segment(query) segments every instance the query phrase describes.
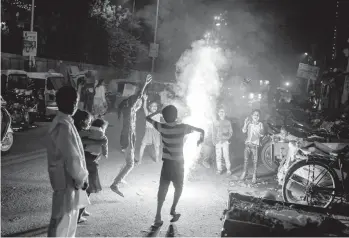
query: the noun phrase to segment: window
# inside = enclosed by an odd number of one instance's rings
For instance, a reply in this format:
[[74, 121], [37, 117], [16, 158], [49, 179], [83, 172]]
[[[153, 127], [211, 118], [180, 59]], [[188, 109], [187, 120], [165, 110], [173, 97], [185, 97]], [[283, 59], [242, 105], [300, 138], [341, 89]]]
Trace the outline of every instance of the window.
[[49, 77], [47, 81], [47, 90], [59, 90], [61, 87], [66, 86], [70, 86], [68, 82], [68, 80], [67, 80], [63, 77]]
[[8, 77], [8, 89], [11, 90], [16, 88], [19, 89], [27, 89], [29, 81], [27, 75], [17, 74], [10, 74]]

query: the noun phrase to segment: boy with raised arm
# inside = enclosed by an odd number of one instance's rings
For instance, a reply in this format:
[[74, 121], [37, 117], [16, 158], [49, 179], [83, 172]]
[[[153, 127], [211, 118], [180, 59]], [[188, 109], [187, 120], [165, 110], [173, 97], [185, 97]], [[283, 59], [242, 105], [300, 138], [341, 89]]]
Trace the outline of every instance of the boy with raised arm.
[[[160, 154], [160, 144], [161, 144], [159, 132], [153, 127], [153, 125], [148, 122], [146, 122], [146, 128], [144, 136], [141, 144], [138, 161], [136, 161], [137, 164], [141, 164], [146, 146], [151, 145], [155, 146], [154, 147], [155, 153], [155, 162], [157, 162], [161, 159], [159, 158]], [[147, 116], [152, 113], [156, 112], [158, 109], [158, 105], [155, 101], [149, 104], [149, 110], [147, 102], [148, 96], [145, 94], [143, 98], [144, 100], [143, 107], [145, 115]], [[156, 121], [160, 122], [161, 118], [161, 114], [157, 114], [152, 117], [155, 121]]]

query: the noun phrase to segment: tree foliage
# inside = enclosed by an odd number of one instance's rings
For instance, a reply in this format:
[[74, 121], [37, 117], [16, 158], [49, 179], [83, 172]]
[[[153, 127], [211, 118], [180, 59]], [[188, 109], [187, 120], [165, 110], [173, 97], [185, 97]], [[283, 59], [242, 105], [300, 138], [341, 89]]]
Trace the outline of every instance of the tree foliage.
[[139, 22], [132, 14], [129, 9], [113, 5], [107, 0], [95, 0], [91, 6], [90, 11], [90, 16], [97, 19], [104, 27], [108, 34], [108, 38], [109, 64], [110, 64], [119, 68], [126, 72], [130, 70], [137, 62], [144, 60], [147, 56], [148, 48], [140, 41], [140, 35], [142, 31], [142, 27], [140, 26]]
[[[142, 28], [136, 18], [134, 18], [129, 10], [121, 7], [117, 7], [108, 0], [36, 0], [34, 27], [34, 31], [38, 31], [38, 56], [43, 57], [98, 64], [110, 64], [128, 71], [132, 66], [146, 56], [147, 49], [141, 41]], [[2, 20], [4, 23], [2, 29], [2, 51], [11, 53], [21, 54], [22, 50], [22, 31], [30, 29], [30, 16], [31, 0], [2, 0]]]

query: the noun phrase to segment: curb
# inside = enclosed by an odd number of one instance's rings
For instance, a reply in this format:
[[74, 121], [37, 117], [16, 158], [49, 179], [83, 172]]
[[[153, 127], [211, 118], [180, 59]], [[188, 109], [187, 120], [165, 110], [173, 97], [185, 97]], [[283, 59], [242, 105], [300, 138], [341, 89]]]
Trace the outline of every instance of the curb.
[[1, 160], [1, 165], [2, 167], [20, 163], [23, 162], [36, 159], [46, 158], [47, 156], [46, 149], [40, 149], [38, 150], [26, 153], [23, 153], [11, 156], [6, 157], [2, 159]]

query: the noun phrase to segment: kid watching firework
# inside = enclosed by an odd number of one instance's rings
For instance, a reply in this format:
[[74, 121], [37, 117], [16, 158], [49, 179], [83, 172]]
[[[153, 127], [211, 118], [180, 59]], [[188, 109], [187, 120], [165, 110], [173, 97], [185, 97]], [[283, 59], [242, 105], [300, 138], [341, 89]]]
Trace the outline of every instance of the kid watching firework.
[[260, 145], [260, 139], [263, 135], [263, 125], [259, 120], [261, 115], [260, 111], [256, 109], [252, 113], [252, 121], [250, 117], [250, 116], [245, 119], [243, 129], [242, 127], [242, 132], [247, 134], [247, 138], [245, 142], [244, 159], [244, 163], [243, 172], [240, 179], [243, 180], [246, 178], [248, 161], [249, 158], [252, 154], [253, 166], [253, 170], [252, 183], [256, 183], [257, 179], [256, 175], [257, 173], [258, 157], [258, 149]]
[[224, 159], [227, 172], [228, 175], [231, 175], [231, 165], [229, 153], [229, 139], [232, 137], [233, 133], [232, 127], [230, 121], [225, 118], [226, 114], [225, 115], [225, 111], [222, 107], [218, 112], [219, 119], [214, 125], [212, 134], [213, 138], [212, 140], [214, 145], [215, 145], [216, 151], [217, 174], [221, 174], [223, 170], [222, 161]]

